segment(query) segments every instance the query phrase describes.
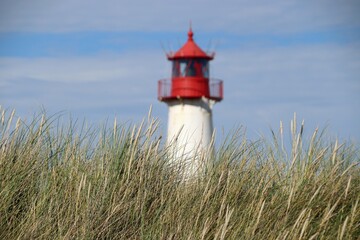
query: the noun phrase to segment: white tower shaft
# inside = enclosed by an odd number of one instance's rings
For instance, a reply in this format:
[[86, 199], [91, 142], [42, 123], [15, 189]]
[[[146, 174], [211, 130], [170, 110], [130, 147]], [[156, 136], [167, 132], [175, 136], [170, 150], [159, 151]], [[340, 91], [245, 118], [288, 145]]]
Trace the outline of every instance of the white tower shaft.
[[212, 107], [215, 102], [204, 97], [199, 99], [180, 99], [167, 102], [169, 108], [168, 125], [168, 145], [172, 151], [173, 155], [173, 164], [180, 167], [185, 177], [189, 177], [195, 175], [203, 170], [206, 164], [206, 161], [212, 148], [211, 143], [213, 131], [212, 114]]

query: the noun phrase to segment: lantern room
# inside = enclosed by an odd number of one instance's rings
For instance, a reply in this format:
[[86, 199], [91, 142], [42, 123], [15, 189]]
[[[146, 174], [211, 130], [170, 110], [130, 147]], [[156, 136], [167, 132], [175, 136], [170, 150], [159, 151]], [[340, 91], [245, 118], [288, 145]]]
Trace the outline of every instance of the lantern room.
[[221, 101], [223, 97], [223, 82], [220, 80], [210, 78], [209, 62], [214, 58], [214, 54], [207, 54], [194, 42], [192, 28], [189, 29], [187, 42], [175, 53], [171, 52], [167, 54], [168, 60], [172, 62], [172, 75], [171, 79], [163, 79], [158, 82], [158, 97], [160, 101], [164, 101], [176, 99], [184, 99], [188, 98], [192, 99], [205, 97], [217, 101]]

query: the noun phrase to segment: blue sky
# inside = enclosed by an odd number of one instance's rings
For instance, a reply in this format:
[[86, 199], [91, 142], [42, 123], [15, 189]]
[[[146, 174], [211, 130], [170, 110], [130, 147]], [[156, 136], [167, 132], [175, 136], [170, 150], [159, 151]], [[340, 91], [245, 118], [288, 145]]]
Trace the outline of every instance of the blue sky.
[[151, 104], [153, 108], [153, 116], [161, 120], [160, 134], [166, 132], [167, 106], [157, 101], [157, 80], [170, 77], [170, 67], [163, 50], [176, 50], [186, 41], [188, 26], [191, 19], [196, 41], [206, 50], [216, 50], [216, 58], [211, 64], [211, 76], [225, 80], [225, 99], [214, 107], [214, 124], [218, 132], [230, 132], [234, 127], [245, 126], [249, 138], [255, 139], [262, 135], [268, 135], [271, 128], [277, 130], [281, 120], [287, 129], [295, 111], [299, 121], [304, 120], [307, 133], [311, 133], [316, 127], [325, 128], [331, 137], [360, 142], [360, 26], [360, 2], [355, 0], [283, 1], [267, 1], [225, 0], [171, 1], [167, 0], [139, 1], [110, 0], [106, 1], [80, 0], [47, 1], [43, 0], [23, 1], [1, 0], [0, 5], [0, 105], [9, 109], [16, 108], [18, 116], [25, 119], [44, 108], [51, 114], [62, 112], [95, 124], [117, 117], [118, 121], [139, 123], [146, 115]]

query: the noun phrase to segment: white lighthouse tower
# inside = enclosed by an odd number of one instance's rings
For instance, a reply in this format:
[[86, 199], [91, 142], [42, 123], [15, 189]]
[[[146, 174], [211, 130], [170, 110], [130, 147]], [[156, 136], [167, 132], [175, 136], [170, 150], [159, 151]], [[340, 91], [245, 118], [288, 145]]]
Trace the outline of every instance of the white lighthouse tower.
[[169, 108], [168, 117], [168, 127], [167, 144], [171, 149], [173, 162], [183, 169], [186, 178], [202, 170], [206, 164], [203, 156], [209, 152], [213, 133], [212, 108], [215, 103], [223, 99], [223, 81], [210, 78], [209, 62], [214, 58], [214, 53], [206, 53], [196, 44], [193, 38], [193, 34], [191, 26], [188, 33], [188, 41], [176, 52], [171, 52], [167, 54], [168, 60], [172, 62], [172, 75], [171, 79], [158, 80], [158, 99], [167, 104]]

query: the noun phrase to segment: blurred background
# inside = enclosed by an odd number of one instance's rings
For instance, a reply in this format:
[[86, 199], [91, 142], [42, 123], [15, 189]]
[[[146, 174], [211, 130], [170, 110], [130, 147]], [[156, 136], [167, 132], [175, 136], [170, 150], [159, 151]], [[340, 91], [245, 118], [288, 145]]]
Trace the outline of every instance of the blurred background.
[[216, 51], [215, 60], [211, 62], [210, 76], [224, 80], [224, 100], [214, 107], [214, 125], [218, 133], [218, 140], [235, 128], [243, 126], [248, 138], [253, 139], [270, 134], [270, 128], [278, 131], [280, 121], [284, 121], [284, 126], [287, 130], [296, 111], [298, 121], [305, 120], [306, 133], [311, 134], [315, 128], [326, 129], [330, 137], [360, 142], [360, 14], [360, 2], [355, 0], [306, 1], [293, 1], [199, 0], [168, 1], [163, 0], [143, 1], [109, 0], [105, 1], [85, 0], [47, 1], [43, 0], [23, 1], [1, 0], [0, 5], [0, 105], [10, 110], [15, 108], [17, 117], [28, 119], [45, 109], [48, 115], [60, 113], [95, 125], [107, 121], [112, 123], [115, 116], [120, 123], [139, 123], [146, 116], [152, 105], [152, 115], [160, 120], [159, 134], [166, 134], [167, 106], [157, 100], [157, 80], [170, 77], [171, 67], [165, 56], [165, 51], [176, 51], [186, 41], [188, 28], [191, 20], [195, 40], [204, 50]]

